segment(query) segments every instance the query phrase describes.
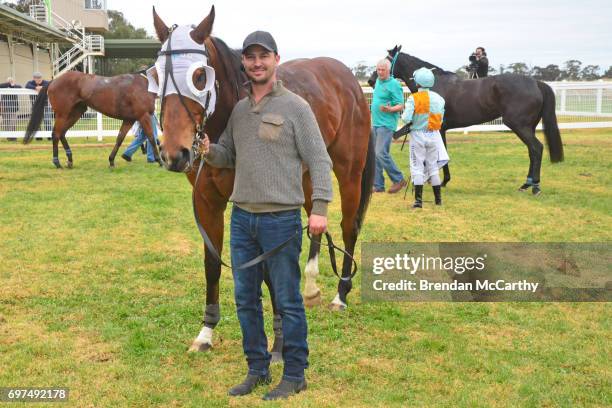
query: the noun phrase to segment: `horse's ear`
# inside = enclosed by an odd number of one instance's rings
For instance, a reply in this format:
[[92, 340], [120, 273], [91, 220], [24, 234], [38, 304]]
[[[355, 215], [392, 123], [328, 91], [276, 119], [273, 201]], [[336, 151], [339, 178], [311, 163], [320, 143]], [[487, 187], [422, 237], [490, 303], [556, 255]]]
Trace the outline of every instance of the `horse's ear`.
[[399, 53], [401, 51], [402, 47], [402, 45], [398, 45], [400, 46], [397, 46], [397, 51], [395, 52]]
[[203, 44], [205, 39], [209, 37], [211, 33], [215, 17], [215, 9], [213, 5], [209, 14], [198, 26], [197, 28], [192, 31], [192, 39], [199, 44]]
[[154, 5], [153, 8], [153, 13], [154, 25], [158, 38], [162, 44], [167, 40], [169, 34], [169, 30], [167, 26], [163, 21], [158, 15], [156, 12]]

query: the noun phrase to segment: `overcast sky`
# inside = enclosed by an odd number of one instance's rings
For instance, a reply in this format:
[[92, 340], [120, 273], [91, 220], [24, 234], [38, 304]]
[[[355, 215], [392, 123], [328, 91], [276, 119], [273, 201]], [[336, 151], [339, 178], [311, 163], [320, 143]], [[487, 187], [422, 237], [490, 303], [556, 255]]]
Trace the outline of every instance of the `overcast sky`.
[[151, 6], [155, 5], [157, 12], [167, 24], [198, 24], [208, 13], [212, 4], [217, 12], [212, 34], [224, 40], [231, 46], [239, 47], [247, 34], [258, 29], [270, 31], [276, 39], [282, 60], [304, 57], [326, 56], [335, 57], [351, 67], [361, 60], [372, 66], [386, 54], [385, 50], [397, 44], [403, 45], [403, 51], [452, 71], [467, 63], [467, 58], [476, 46], [484, 46], [487, 50], [491, 65], [495, 67], [514, 62], [525, 62], [529, 65], [561, 64], [570, 59], [577, 59], [586, 64], [595, 64], [607, 69], [612, 63], [612, 0], [550, 0], [464, 1], [440, 0], [434, 1], [388, 0], [384, 1], [340, 0], [277, 1], [225, 0], [215, 2], [198, 0], [169, 0], [141, 1], [107, 0], [108, 9], [120, 10], [131, 24], [146, 29], [151, 35], [155, 35], [152, 21]]

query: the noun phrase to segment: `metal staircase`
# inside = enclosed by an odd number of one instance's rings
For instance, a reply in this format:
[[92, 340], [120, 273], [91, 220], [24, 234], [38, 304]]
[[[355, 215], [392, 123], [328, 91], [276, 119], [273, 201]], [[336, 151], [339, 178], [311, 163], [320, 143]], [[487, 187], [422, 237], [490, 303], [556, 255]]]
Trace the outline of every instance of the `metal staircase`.
[[104, 56], [104, 38], [100, 35], [87, 34], [85, 30], [78, 21], [69, 22], [64, 19], [53, 11], [49, 12], [44, 4], [32, 4], [30, 7], [30, 17], [37, 21], [51, 25], [51, 18], [55, 26], [66, 34], [66, 38], [73, 46], [67, 50], [61, 50], [57, 44], [52, 45], [53, 71], [53, 77], [55, 78], [72, 69], [90, 56]]

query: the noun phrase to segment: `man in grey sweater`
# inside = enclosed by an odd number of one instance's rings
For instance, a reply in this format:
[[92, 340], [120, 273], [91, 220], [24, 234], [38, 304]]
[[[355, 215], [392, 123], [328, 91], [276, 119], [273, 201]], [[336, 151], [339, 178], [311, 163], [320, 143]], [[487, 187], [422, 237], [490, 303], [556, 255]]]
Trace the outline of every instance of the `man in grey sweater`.
[[[308, 221], [311, 234], [322, 234], [327, 228], [327, 206], [332, 198], [331, 172], [332, 164], [313, 112], [304, 99], [286, 89], [276, 78], [276, 70], [280, 59], [275, 41], [268, 32], [257, 31], [246, 37], [243, 45], [242, 62], [251, 85], [249, 97], [239, 101], [232, 111], [229, 121], [217, 144], [209, 144], [207, 136], [202, 145], [206, 162], [212, 166], [236, 168], [234, 187], [230, 200], [234, 203], [231, 220], [230, 241], [232, 264], [235, 268], [293, 237], [289, 245], [265, 261], [272, 285], [278, 311], [282, 318], [284, 371], [282, 380], [273, 390], [264, 395], [265, 400], [285, 398], [306, 389], [304, 370], [308, 365], [307, 324], [300, 288], [301, 273], [299, 263], [302, 239], [301, 207], [304, 203], [302, 184], [302, 162], [306, 165], [311, 176], [313, 189], [312, 197], [313, 207]], [[269, 365], [271, 356], [268, 351], [263, 319], [261, 293], [264, 266], [260, 264], [249, 268], [233, 269], [237, 313], [243, 336], [243, 348], [247, 358], [248, 372], [246, 379], [229, 390], [229, 396], [248, 395], [258, 385], [271, 383]]]

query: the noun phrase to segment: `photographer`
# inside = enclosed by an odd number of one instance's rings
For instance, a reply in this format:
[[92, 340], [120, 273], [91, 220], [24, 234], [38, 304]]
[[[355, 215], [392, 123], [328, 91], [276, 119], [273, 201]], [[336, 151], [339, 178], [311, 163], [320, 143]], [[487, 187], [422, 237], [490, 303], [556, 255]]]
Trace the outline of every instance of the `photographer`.
[[470, 55], [469, 59], [470, 63], [468, 69], [469, 79], [482, 78], [486, 77], [488, 74], [488, 68], [489, 64], [486, 52], [483, 47], [477, 47], [475, 52]]

